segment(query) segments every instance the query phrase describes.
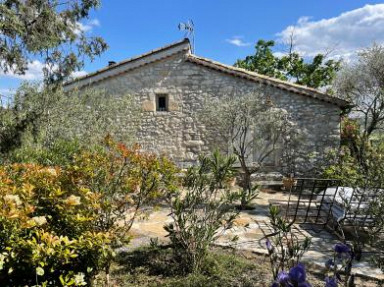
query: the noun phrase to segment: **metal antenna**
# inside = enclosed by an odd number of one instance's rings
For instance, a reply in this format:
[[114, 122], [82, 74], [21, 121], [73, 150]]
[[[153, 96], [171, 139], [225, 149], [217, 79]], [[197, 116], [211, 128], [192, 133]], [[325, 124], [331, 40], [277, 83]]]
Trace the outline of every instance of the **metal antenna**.
[[185, 31], [184, 37], [190, 39], [190, 40], [192, 44], [192, 53], [196, 52], [195, 51], [195, 40], [194, 25], [193, 21], [191, 19], [186, 22], [183, 22], [179, 23], [178, 28], [181, 31]]

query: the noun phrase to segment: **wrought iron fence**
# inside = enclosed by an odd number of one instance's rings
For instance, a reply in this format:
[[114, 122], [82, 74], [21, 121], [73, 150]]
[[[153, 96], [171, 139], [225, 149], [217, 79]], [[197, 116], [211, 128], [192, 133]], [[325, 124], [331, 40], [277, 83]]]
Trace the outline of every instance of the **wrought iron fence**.
[[295, 182], [290, 191], [288, 200], [274, 200], [269, 203], [279, 206], [288, 221], [292, 224], [308, 224], [327, 228], [340, 237], [345, 238], [344, 230], [350, 227], [361, 230], [368, 229], [377, 229], [377, 232], [381, 232], [379, 222], [383, 218], [380, 216], [373, 216], [372, 207], [376, 206], [380, 198], [383, 198], [384, 192], [382, 188], [374, 188], [365, 186], [361, 187], [344, 187], [339, 180], [328, 179], [298, 178]]

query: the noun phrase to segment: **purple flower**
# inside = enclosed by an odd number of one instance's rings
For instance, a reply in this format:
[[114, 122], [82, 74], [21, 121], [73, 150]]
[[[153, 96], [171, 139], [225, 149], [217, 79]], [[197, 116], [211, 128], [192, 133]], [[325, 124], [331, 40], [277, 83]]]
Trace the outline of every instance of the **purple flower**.
[[278, 287], [281, 285], [279, 283], [275, 282], [270, 286], [273, 287]]
[[348, 245], [341, 243], [337, 243], [334, 247], [334, 251], [339, 254], [346, 253], [350, 253], [351, 251], [350, 247]]
[[326, 285], [324, 286], [327, 287], [336, 287], [338, 286], [337, 281], [337, 279], [333, 277], [331, 278], [332, 277], [327, 277], [325, 280]]
[[273, 247], [269, 239], [267, 239], [266, 242], [266, 246], [268, 250], [268, 251], [272, 251]]
[[305, 283], [306, 279], [306, 275], [305, 268], [303, 264], [300, 263], [294, 267], [290, 269], [289, 274], [289, 278], [294, 282], [299, 284], [299, 286], [306, 286], [304, 285], [300, 285], [300, 283]]
[[279, 273], [277, 277], [277, 282], [281, 284], [286, 284], [289, 280], [290, 278], [288, 273], [284, 271], [283, 271]]

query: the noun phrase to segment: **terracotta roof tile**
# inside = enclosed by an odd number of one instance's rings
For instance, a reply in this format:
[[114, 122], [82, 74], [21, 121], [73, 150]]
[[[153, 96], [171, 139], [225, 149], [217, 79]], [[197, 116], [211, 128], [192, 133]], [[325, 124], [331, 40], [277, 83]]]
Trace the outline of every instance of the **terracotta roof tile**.
[[263, 75], [243, 69], [232, 66], [227, 65], [208, 59], [191, 54], [188, 54], [187, 61], [201, 65], [205, 66], [212, 69], [239, 77], [285, 90], [298, 94], [318, 99], [322, 101], [328, 102], [336, 105], [342, 108], [350, 107], [350, 102], [327, 94], [315, 89], [281, 80]]

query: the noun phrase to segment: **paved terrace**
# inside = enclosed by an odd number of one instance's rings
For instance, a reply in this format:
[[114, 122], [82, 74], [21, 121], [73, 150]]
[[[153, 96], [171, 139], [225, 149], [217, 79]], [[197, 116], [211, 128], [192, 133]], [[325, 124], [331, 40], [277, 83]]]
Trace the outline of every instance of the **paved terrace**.
[[[241, 212], [236, 222], [236, 227], [231, 230], [226, 232], [215, 244], [226, 247], [230, 246], [242, 250], [250, 251], [259, 254], [267, 254], [264, 235], [272, 233], [268, 216], [269, 200], [273, 199], [283, 200], [288, 199], [287, 193], [279, 192], [272, 193], [260, 192], [258, 198], [254, 200], [255, 207], [254, 209]], [[302, 261], [320, 268], [324, 268], [324, 262], [333, 257], [333, 253], [332, 249], [335, 243], [339, 242], [338, 238], [329, 232], [317, 226], [299, 225], [293, 225], [294, 231], [299, 238], [310, 237], [312, 242], [309, 251], [305, 253]], [[167, 242], [166, 233], [162, 227], [173, 220], [168, 216], [170, 209], [161, 208], [151, 214], [148, 220], [139, 220], [134, 223], [132, 230], [134, 237], [132, 241], [132, 248], [148, 244], [151, 238], [158, 238], [160, 242]], [[363, 254], [361, 262], [354, 262], [354, 267], [353, 272], [360, 275], [384, 280], [384, 276], [380, 269], [374, 267], [370, 261], [370, 257], [373, 253], [368, 252]], [[239, 238], [235, 244], [230, 240], [236, 234]]]

